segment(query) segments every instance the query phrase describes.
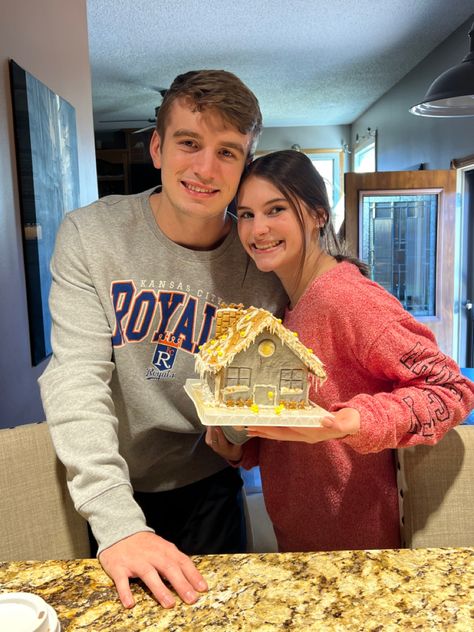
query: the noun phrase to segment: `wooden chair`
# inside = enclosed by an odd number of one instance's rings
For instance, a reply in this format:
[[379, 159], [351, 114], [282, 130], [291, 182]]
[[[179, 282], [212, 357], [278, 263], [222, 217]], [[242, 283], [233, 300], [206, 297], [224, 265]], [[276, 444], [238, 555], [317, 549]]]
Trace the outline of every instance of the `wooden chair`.
[[47, 423], [21, 425], [15, 428], [0, 430], [0, 561], [63, 559], [84, 558], [91, 557], [86, 522], [75, 510], [67, 488], [65, 467], [56, 458]]

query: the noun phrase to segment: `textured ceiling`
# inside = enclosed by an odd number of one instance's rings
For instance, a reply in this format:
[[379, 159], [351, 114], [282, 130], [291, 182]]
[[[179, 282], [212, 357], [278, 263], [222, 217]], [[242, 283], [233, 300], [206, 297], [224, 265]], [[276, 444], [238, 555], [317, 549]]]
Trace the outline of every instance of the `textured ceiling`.
[[[473, 13], [473, 0], [295, 0], [283, 4], [275, 0], [87, 0], [95, 129], [110, 129], [144, 126], [161, 100], [158, 90], [167, 87], [177, 74], [193, 69], [221, 68], [234, 72], [254, 91], [259, 99], [266, 127], [279, 126], [349, 124], [396, 83]], [[99, 122], [118, 119], [124, 122], [103, 124]]]

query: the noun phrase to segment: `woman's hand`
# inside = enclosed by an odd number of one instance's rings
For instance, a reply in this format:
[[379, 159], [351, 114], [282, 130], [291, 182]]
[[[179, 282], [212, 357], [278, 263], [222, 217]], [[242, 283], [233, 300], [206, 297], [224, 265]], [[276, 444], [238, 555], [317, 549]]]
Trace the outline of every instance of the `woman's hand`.
[[218, 454], [228, 461], [238, 461], [241, 459], [243, 451], [242, 446], [231, 443], [227, 440], [220, 427], [208, 427], [206, 432], [205, 439], [206, 444], [214, 450]]
[[259, 426], [252, 426], [248, 428], [248, 436], [284, 441], [297, 441], [309, 443], [314, 443], [334, 439], [339, 439], [349, 435], [357, 434], [360, 430], [360, 414], [358, 410], [351, 408], [344, 408], [321, 420], [322, 427], [281, 427]]

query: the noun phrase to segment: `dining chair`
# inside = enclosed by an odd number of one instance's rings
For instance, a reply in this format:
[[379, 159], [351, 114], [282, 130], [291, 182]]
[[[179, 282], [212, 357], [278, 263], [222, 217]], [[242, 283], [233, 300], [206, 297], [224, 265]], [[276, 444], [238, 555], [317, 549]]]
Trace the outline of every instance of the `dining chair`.
[[402, 547], [411, 548], [452, 547], [474, 546], [474, 428], [469, 425], [461, 425], [452, 429], [434, 446], [421, 445], [396, 450], [397, 476], [399, 493]]
[[7, 429], [0, 429], [0, 561], [63, 559], [86, 558], [91, 556], [86, 522], [75, 510], [67, 488], [65, 468], [56, 457], [47, 424], [43, 423], [29, 424]]

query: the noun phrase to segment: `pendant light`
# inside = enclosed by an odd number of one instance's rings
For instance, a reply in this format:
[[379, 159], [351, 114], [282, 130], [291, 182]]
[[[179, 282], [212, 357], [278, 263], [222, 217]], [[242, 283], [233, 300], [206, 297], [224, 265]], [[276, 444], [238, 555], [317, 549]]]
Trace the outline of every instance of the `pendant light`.
[[457, 117], [474, 116], [474, 22], [469, 32], [470, 44], [470, 51], [459, 64], [450, 68], [443, 73], [431, 84], [423, 101], [411, 107], [409, 111], [413, 114], [430, 117]]

